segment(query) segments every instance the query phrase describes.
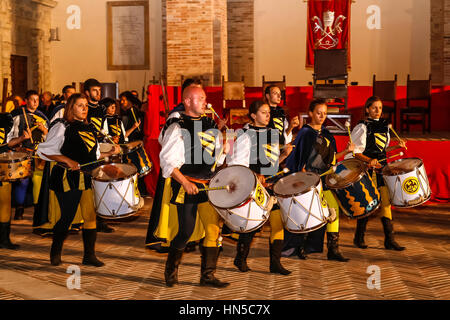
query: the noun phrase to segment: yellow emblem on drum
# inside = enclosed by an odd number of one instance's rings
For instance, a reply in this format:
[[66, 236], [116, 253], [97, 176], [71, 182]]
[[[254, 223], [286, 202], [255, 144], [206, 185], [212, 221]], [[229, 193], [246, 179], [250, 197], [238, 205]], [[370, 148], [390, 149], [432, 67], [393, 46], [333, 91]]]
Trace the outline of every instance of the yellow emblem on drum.
[[324, 196], [324, 195], [323, 191], [320, 195], [321, 203], [322, 207], [325, 208], [327, 207], [327, 203]]
[[416, 194], [419, 189], [419, 182], [417, 178], [415, 177], [410, 177], [403, 181], [402, 188], [406, 193], [411, 194]]
[[258, 184], [255, 191], [255, 196], [254, 198], [256, 202], [259, 206], [264, 206], [264, 205], [266, 198], [264, 193], [263, 190], [259, 184]]

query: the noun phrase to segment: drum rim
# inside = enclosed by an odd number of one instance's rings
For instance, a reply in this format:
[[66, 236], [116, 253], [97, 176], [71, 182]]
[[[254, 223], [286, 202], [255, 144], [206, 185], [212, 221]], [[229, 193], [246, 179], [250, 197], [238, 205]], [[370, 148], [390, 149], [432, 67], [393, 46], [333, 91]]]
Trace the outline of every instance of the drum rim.
[[[417, 157], [410, 157], [408, 158], [404, 158], [393, 161], [383, 167], [382, 172], [381, 172], [383, 176], [391, 176], [389, 177], [399, 176], [410, 173], [419, 168], [425, 165], [422, 159]], [[422, 163], [417, 167], [416, 167], [409, 171], [397, 174], [393, 174], [391, 175], [383, 173], [385, 172], [385, 168], [390, 164], [403, 161], [407, 159], [416, 159], [420, 161]]]
[[133, 152], [142, 147], [143, 149], [143, 141], [141, 140], [134, 140], [136, 141], [132, 141], [125, 144], [126, 145], [130, 144], [130, 143], [139, 141], [140, 143], [138, 145], [131, 149], [126, 149], [129, 151], [125, 153], [125, 152], [123, 153], [124, 155], [129, 154]]
[[[350, 158], [356, 160], [363, 164], [364, 168], [362, 172], [358, 175], [358, 177], [355, 181], [349, 182], [343, 186], [335, 187], [333, 187], [329, 186], [327, 182], [330, 176], [331, 175], [327, 175], [325, 178], [325, 185], [330, 189], [335, 190], [348, 188], [348, 187], [361, 180], [363, 176], [367, 174], [369, 177], [370, 179], [370, 177], [368, 173], [368, 167], [366, 163], [356, 158]], [[336, 168], [340, 163], [350, 159], [346, 159], [342, 161], [341, 161], [336, 164]]]
[[118, 164], [125, 165], [132, 167], [135, 172], [133, 173], [135, 174], [131, 174], [125, 177], [115, 179], [111, 180], [107, 180], [97, 179], [97, 178], [93, 176], [93, 171], [99, 169], [97, 168], [101, 168], [103, 165], [96, 168], [91, 171], [92, 180], [93, 180], [106, 183], [111, 182], [116, 182], [130, 179], [132, 177], [137, 174], [137, 170], [135, 166], [130, 164], [122, 163], [110, 163], [106, 165], [110, 165], [117, 166]]
[[431, 199], [431, 195], [432, 195], [431, 189], [430, 188], [430, 193], [428, 197], [422, 202], [417, 204], [404, 206], [400, 205], [398, 205], [392, 204], [392, 206], [400, 208], [410, 208], [422, 205], [423, 204]]
[[313, 172], [306, 172], [309, 173], [316, 175], [318, 179], [318, 182], [314, 185], [303, 191], [304, 192], [295, 193], [287, 195], [277, 194], [279, 193], [275, 192], [275, 188], [276, 184], [280, 182], [282, 180], [298, 172], [295, 172], [280, 179], [276, 182], [273, 188], [274, 195], [277, 197], [284, 198], [290, 198], [294, 196], [297, 196], [305, 194], [310, 192], [320, 185], [321, 180], [319, 175]]
[[0, 163], [11, 163], [22, 162], [27, 160], [31, 160], [31, 154], [26, 152], [10, 151], [4, 153], [10, 153], [8, 152], [15, 153], [22, 153], [26, 155], [22, 158], [13, 159], [12, 161], [8, 161], [1, 159], [0, 158]]
[[[243, 167], [249, 169], [253, 175], [255, 179], [253, 184], [252, 191], [249, 196], [246, 197], [245, 200], [238, 204], [234, 206], [226, 208], [214, 205], [210, 199], [209, 192], [210, 191], [207, 192], [208, 198], [208, 200], [214, 208], [215, 207], [219, 209], [229, 210], [230, 209], [236, 208], [242, 205], [250, 199], [248, 198], [252, 198], [254, 194], [256, 187], [258, 181], [257, 180], [256, 174], [248, 167], [243, 165], [231, 165], [224, 168], [224, 169], [232, 167]], [[223, 170], [223, 168], [213, 175], [210, 181], [214, 179], [219, 172]]]

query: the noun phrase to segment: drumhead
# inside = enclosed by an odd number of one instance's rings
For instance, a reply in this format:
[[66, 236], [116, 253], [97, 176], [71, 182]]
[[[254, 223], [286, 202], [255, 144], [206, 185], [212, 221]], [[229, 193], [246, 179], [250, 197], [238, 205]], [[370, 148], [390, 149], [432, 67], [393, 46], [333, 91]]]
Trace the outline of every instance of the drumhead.
[[13, 151], [9, 152], [5, 152], [0, 154], [0, 162], [4, 162], [8, 163], [15, 162], [19, 162], [27, 159], [28, 157], [29, 159], [30, 154], [25, 152], [16, 152]]
[[346, 187], [357, 181], [359, 181], [366, 171], [367, 166], [362, 161], [352, 158], [354, 159], [347, 159], [340, 162], [336, 165], [336, 169], [335, 173], [327, 175], [325, 180], [326, 184], [329, 188], [336, 189], [341, 189]]
[[209, 186], [210, 188], [228, 185], [230, 189], [208, 191], [208, 197], [210, 202], [217, 207], [226, 209], [235, 207], [240, 205], [246, 201], [249, 198], [256, 187], [256, 177], [252, 171], [247, 167], [239, 165], [227, 167], [219, 171], [211, 180]]
[[114, 147], [114, 145], [110, 143], [99, 143], [99, 148], [101, 153], [107, 153], [112, 151]]
[[407, 158], [403, 159], [400, 159], [392, 162], [388, 164], [383, 168], [382, 173], [384, 175], [389, 176], [393, 176], [400, 175], [414, 171], [416, 168], [420, 167], [423, 163], [422, 159], [416, 158]]
[[121, 144], [122, 152], [125, 154], [130, 153], [136, 150], [137, 148], [142, 147], [143, 143], [143, 141], [139, 140], [135, 141], [133, 141], [129, 143], [122, 145]]
[[317, 186], [320, 180], [319, 175], [311, 172], [296, 172], [280, 179], [274, 186], [274, 192], [277, 196], [288, 197], [305, 193], [309, 191], [313, 188]]
[[110, 164], [106, 164], [101, 166], [97, 168], [92, 171], [92, 176], [94, 180], [107, 182], [114, 181], [124, 180], [136, 174], [137, 170], [135, 166], [129, 164], [115, 163]]

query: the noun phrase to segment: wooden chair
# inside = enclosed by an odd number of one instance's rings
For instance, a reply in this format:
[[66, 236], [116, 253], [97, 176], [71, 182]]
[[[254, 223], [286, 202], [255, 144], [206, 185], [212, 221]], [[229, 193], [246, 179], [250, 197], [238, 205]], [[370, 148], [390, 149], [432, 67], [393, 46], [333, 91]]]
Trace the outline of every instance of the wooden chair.
[[347, 50], [343, 49], [325, 50], [321, 49], [319, 50], [314, 50], [314, 62], [313, 85], [313, 98], [320, 98], [329, 100], [344, 99], [343, 105], [346, 112], [347, 111], [348, 89], [347, 54]]
[[[242, 81], [225, 81], [224, 76], [222, 76], [222, 81], [223, 103], [223, 109], [224, 113], [228, 112], [229, 116], [230, 126], [234, 123], [238, 123], [242, 124], [244, 120], [243, 117], [248, 115], [248, 110], [246, 109], [245, 94], [245, 86], [244, 77], [242, 77]], [[241, 101], [241, 107], [235, 107], [227, 108], [227, 101]]]
[[273, 85], [278, 87], [281, 91], [281, 100], [283, 101], [283, 105], [286, 106], [286, 77], [287, 76], [283, 75], [283, 80], [281, 81], [265, 81], [265, 77], [263, 74], [262, 79], [262, 92], [263, 100], [266, 101], [265, 91], [267, 87], [271, 86]]
[[387, 116], [394, 128], [396, 128], [397, 98], [396, 99], [397, 85], [397, 73], [394, 77], [394, 80], [390, 80], [376, 81], [376, 76], [374, 73], [373, 78], [373, 90], [372, 95], [377, 96], [382, 99], [383, 105], [383, 113], [387, 115]]
[[402, 133], [406, 129], [409, 133], [409, 128], [410, 124], [422, 124], [422, 130], [424, 134], [426, 131], [431, 132], [431, 73], [429, 76], [428, 80], [411, 80], [408, 73], [407, 82], [407, 97], [406, 108], [400, 109], [400, 119], [401, 129]]

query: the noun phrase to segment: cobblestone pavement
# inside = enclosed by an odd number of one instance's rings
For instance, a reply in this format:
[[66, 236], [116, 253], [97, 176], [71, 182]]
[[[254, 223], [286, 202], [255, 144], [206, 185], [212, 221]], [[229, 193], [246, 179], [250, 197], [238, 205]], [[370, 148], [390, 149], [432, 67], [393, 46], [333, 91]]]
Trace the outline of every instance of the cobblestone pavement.
[[[63, 253], [63, 265], [56, 267], [50, 266], [49, 259], [51, 240], [31, 233], [32, 211], [29, 207], [25, 212], [25, 220], [12, 222], [12, 242], [22, 245], [19, 251], [0, 249], [0, 299], [143, 299], [147, 300], [166, 299], [218, 300], [225, 299], [290, 300], [312, 299], [317, 300], [341, 299], [374, 300], [408, 299], [445, 300], [450, 298], [450, 204], [431, 204], [413, 209], [394, 209], [396, 240], [408, 249], [401, 252], [385, 250], [383, 244], [384, 237], [380, 220], [376, 217], [369, 221], [365, 240], [370, 248], [364, 250], [354, 247], [352, 242], [355, 222], [341, 216], [340, 250], [350, 261], [346, 263], [327, 261], [325, 248], [323, 253], [309, 254], [308, 259], [282, 258], [282, 264], [293, 273], [288, 276], [269, 274], [269, 258], [268, 245], [269, 227], [265, 227], [253, 243], [249, 258], [250, 272], [241, 273], [234, 266], [235, 243], [226, 238], [216, 274], [219, 279], [228, 281], [232, 284], [224, 289], [207, 288], [199, 286], [200, 270], [200, 256], [198, 251], [184, 254], [179, 273], [180, 284], [172, 288], [165, 287], [163, 272], [166, 255], [146, 249], [144, 243], [152, 200], [148, 198], [138, 215], [126, 222], [111, 222], [116, 232], [109, 234], [99, 233], [96, 248], [98, 257], [107, 264], [101, 268], [81, 266], [83, 250], [81, 234], [71, 234], [66, 241]], [[68, 266], [79, 266], [81, 274], [80, 289], [69, 290], [66, 285], [71, 274], [67, 273]], [[368, 289], [368, 266], [380, 267], [380, 289]]]

